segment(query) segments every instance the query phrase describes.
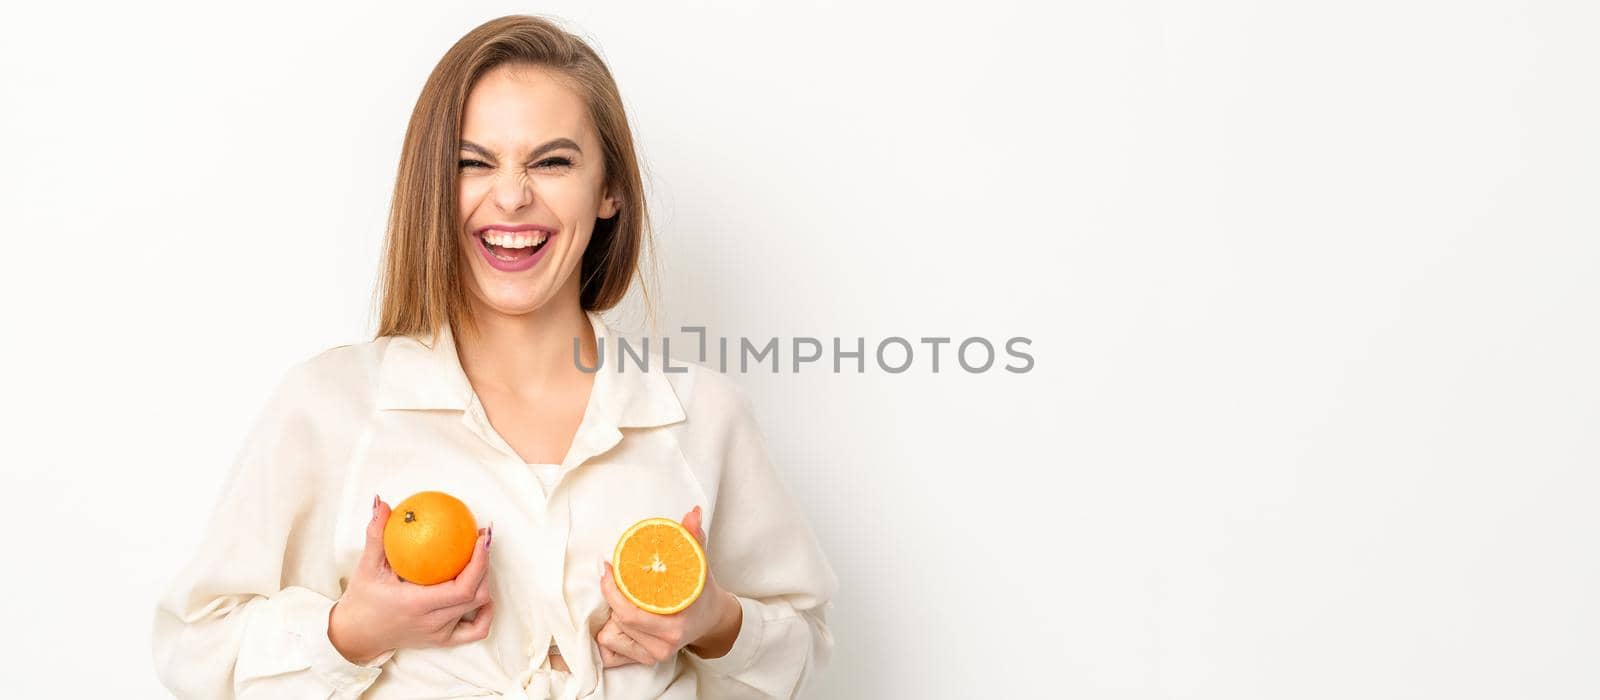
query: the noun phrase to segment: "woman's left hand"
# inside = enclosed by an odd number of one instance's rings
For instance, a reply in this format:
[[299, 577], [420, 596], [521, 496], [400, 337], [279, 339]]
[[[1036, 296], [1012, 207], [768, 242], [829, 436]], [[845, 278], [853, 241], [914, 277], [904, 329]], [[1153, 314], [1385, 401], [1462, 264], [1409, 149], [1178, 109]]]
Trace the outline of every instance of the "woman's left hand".
[[[727, 653], [742, 624], [742, 610], [736, 597], [720, 588], [708, 568], [706, 579], [701, 595], [688, 607], [674, 614], [663, 615], [639, 609], [621, 594], [613, 580], [611, 563], [605, 562], [601, 580], [602, 592], [611, 609], [610, 617], [596, 635], [604, 669], [636, 662], [651, 665], [671, 659], [683, 648], [690, 647], [690, 651], [705, 658], [714, 658]], [[705, 547], [705, 536], [701, 527], [701, 508], [697, 505], [682, 521], [685, 528]]]

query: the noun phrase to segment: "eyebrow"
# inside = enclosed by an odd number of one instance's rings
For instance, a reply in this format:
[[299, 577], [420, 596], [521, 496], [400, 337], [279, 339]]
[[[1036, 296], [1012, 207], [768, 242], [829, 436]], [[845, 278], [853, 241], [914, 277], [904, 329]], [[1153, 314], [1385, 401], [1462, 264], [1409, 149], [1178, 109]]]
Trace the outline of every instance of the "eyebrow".
[[[562, 148], [570, 148], [581, 154], [581, 149], [576, 142], [569, 138], [561, 137], [549, 141], [537, 147], [526, 158], [532, 160], [550, 151]], [[486, 158], [491, 158], [495, 157], [485, 148], [468, 140], [463, 139], [460, 146], [461, 150], [470, 151]]]

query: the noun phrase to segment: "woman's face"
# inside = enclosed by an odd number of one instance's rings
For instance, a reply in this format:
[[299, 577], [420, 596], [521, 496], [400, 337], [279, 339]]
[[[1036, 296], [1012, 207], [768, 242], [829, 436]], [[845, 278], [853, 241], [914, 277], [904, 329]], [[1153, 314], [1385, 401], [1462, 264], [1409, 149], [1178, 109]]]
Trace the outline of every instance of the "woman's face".
[[463, 117], [459, 170], [460, 241], [467, 260], [469, 294], [494, 311], [508, 315], [528, 314], [556, 298], [578, 300], [579, 266], [597, 218], [611, 218], [618, 206], [605, 190], [601, 145], [581, 96], [561, 82], [557, 74], [538, 67], [502, 65], [483, 75], [468, 94]]

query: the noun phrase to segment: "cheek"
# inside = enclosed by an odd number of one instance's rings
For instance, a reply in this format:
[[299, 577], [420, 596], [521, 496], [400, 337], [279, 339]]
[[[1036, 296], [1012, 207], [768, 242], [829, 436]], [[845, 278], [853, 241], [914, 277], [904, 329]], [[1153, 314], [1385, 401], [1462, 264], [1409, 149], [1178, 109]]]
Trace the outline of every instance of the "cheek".
[[485, 195], [488, 191], [487, 185], [478, 179], [463, 179], [460, 183], [458, 189], [458, 205], [460, 220], [463, 224], [469, 220], [471, 213], [475, 211]]
[[547, 181], [535, 194], [543, 193], [546, 202], [559, 215], [563, 222], [574, 223], [591, 219], [597, 215], [599, 200], [599, 185], [582, 178], [570, 177]]
[[573, 261], [581, 260], [592, 236], [592, 229], [586, 226], [579, 230], [573, 231], [570, 243], [570, 256]]

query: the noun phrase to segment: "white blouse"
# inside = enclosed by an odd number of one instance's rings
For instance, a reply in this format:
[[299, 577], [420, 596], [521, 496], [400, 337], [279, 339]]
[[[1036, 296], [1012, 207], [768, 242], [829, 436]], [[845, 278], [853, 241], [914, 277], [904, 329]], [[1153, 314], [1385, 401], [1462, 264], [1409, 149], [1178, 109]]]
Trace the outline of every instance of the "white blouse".
[[552, 492], [559, 479], [561, 468], [561, 464], [533, 463], [526, 465], [534, 471], [540, 485], [542, 493], [548, 497]]
[[[460, 365], [448, 326], [430, 349], [425, 338], [398, 336], [331, 348], [295, 365], [285, 374], [236, 457], [197, 554], [161, 597], [153, 620], [154, 657], [161, 681], [179, 697], [358, 698], [789, 698], [828, 661], [834, 645], [824, 615], [839, 584], [805, 518], [775, 470], [746, 395], [730, 378], [696, 364], [673, 361], [683, 374], [619, 363], [609, 347], [575, 437], [548, 490], [492, 426]], [[481, 526], [496, 524], [488, 579], [497, 608], [487, 639], [450, 647], [390, 650], [365, 666], [348, 662], [327, 639], [327, 616], [360, 558], [374, 494], [393, 504], [421, 490], [443, 490], [464, 500]], [[741, 603], [744, 621], [729, 654], [705, 660], [685, 650], [669, 662], [602, 669], [594, 637], [609, 613], [599, 586], [602, 564], [627, 526], [647, 516], [678, 518], [701, 504], [711, 574]], [[570, 672], [551, 670], [546, 652], [557, 644]], [[588, 314], [597, 339], [615, 337], [597, 313]]]

